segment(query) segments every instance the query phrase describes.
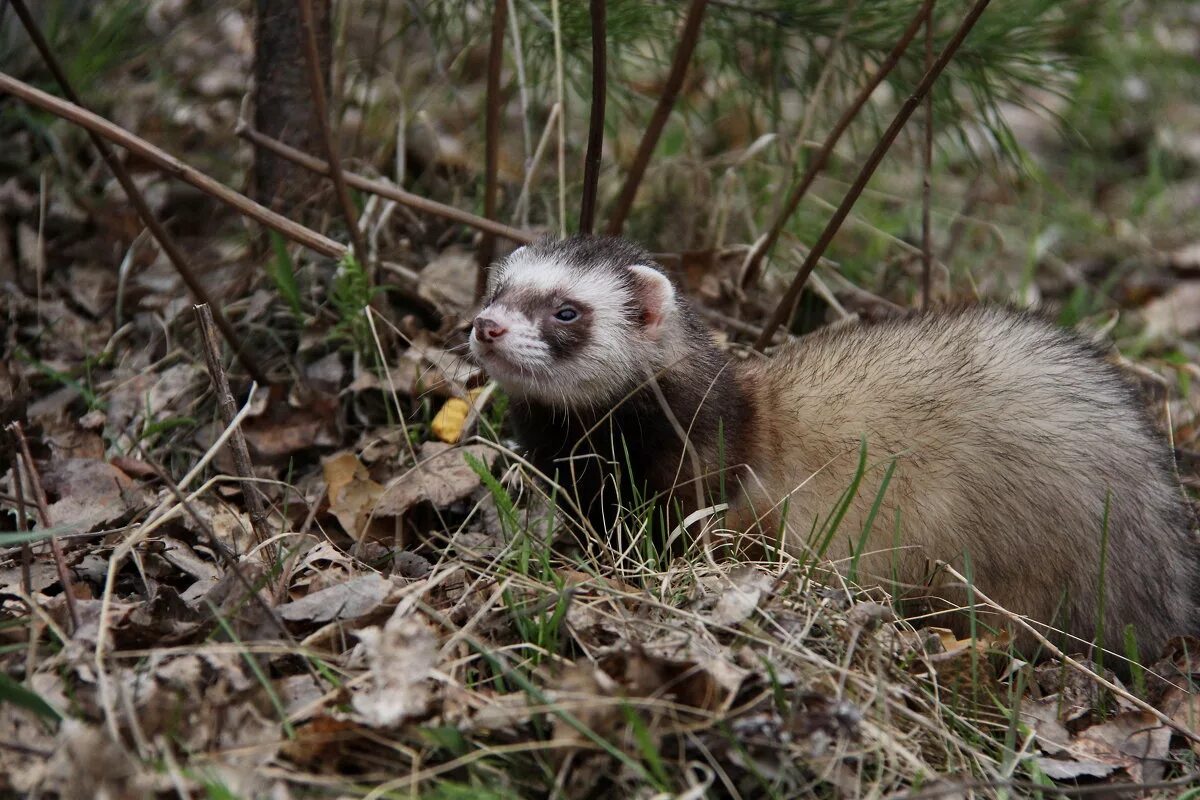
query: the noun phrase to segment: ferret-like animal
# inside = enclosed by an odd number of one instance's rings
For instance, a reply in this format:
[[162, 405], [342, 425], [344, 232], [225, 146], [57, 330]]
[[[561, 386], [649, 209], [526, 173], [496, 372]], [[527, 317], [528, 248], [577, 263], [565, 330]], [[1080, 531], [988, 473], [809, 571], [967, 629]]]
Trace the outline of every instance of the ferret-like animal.
[[[511, 420], [534, 465], [572, 489], [598, 532], [616, 524], [618, 506], [656, 495], [686, 514], [722, 493], [731, 506], [724, 524], [733, 531], [783, 532], [785, 546], [797, 552], [810, 548], [858, 473], [864, 440], [868, 465], [825, 555], [845, 568], [856, 550], [858, 580], [905, 587], [956, 606], [968, 600], [959, 582], [936, 576], [938, 560], [972, 576], [979, 590], [1008, 609], [1078, 638], [1074, 645], [1094, 641], [1103, 608], [1103, 646], [1122, 654], [1125, 627], [1133, 624], [1142, 655], [1153, 657], [1172, 635], [1200, 633], [1200, 562], [1190, 509], [1174, 473], [1169, 446], [1156, 433], [1134, 390], [1093, 344], [1032, 314], [985, 306], [902, 316], [880, 322], [822, 330], [783, 346], [770, 359], [735, 360], [719, 350], [705, 324], [644, 250], [618, 238], [578, 237], [524, 246], [492, 267], [483, 309], [474, 320], [470, 346], [477, 359], [511, 397]], [[859, 542], [891, 462], [896, 463], [862, 548]], [[1031, 651], [1032, 640], [1018, 635], [1018, 647]], [[963, 631], [963, 614], [948, 623]]]

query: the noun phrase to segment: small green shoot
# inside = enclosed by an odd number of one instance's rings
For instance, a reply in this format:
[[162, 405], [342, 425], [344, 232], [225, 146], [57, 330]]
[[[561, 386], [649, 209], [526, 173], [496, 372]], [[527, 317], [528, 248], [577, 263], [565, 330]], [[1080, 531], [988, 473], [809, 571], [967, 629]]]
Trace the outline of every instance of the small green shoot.
[[374, 353], [373, 338], [369, 322], [366, 317], [366, 311], [379, 289], [373, 286], [364, 266], [348, 251], [343, 257], [334, 276], [330, 297], [337, 319], [332, 331], [333, 336], [351, 347], [362, 356], [373, 363]]
[[299, 287], [296, 278], [296, 270], [294, 261], [288, 250], [286, 240], [277, 232], [273, 230], [269, 232], [274, 257], [269, 262], [269, 273], [279, 294], [287, 304], [296, 320], [302, 320], [304, 316], [304, 310]]
[[854, 548], [848, 575], [848, 580], [853, 584], [857, 583], [858, 569], [858, 564], [862, 553], [865, 549], [876, 517], [887, 489], [894, 473], [897, 461], [893, 457], [884, 475], [856, 546]]
[[5, 673], [0, 672], [0, 704], [9, 703], [30, 711], [37, 715], [49, 720], [57, 721], [62, 719], [63, 715], [38, 694], [19, 683]]
[[637, 749], [643, 760], [647, 765], [657, 787], [661, 791], [666, 792], [670, 790], [671, 782], [657, 743], [642, 717], [630, 704], [622, 702], [620, 707], [637, 745]]

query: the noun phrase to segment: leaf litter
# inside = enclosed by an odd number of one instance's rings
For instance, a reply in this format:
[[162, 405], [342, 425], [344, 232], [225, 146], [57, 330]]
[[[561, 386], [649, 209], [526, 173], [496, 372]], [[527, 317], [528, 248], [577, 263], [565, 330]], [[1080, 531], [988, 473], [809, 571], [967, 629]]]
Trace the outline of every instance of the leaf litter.
[[[99, 253], [132, 246], [139, 227], [128, 213], [84, 211], [61, 183], [48, 186], [50, 225], [71, 247], [39, 237], [37, 185], [16, 178], [0, 183], [0, 281], [4, 285], [0, 410], [28, 425], [40, 485], [75, 584], [76, 622], [71, 616], [33, 499], [33, 477], [1, 443], [0, 506], [12, 531], [21, 517], [34, 540], [27, 563], [21, 541], [0, 540], [0, 790], [40, 796], [362, 796], [367, 785], [407, 792], [490, 783], [508, 796], [921, 796], [919, 787], [990, 797], [1016, 775], [1046, 787], [1154, 783], [1190, 770], [1200, 749], [1159, 720], [1059, 663], [1025, 664], [1008, 656], [1004, 639], [965, 639], [898, 619], [888, 601], [830, 578], [820, 587], [795, 560], [729, 565], [698, 558], [635, 564], [595, 543], [571, 550], [577, 533], [481, 416], [475, 431], [464, 427], [477, 405], [480, 375], [461, 355], [462, 329], [417, 334], [379, 361], [329, 345], [332, 326], [318, 314], [297, 322], [271, 290], [228, 291], [232, 314], [266, 348], [273, 332], [297, 343], [286, 381], [262, 394], [241, 425], [270, 514], [271, 543], [257, 540], [232, 460], [222, 448], [193, 485], [172, 487], [210, 452], [223, 430], [176, 275], [153, 253], [135, 253], [132, 280], [122, 285]], [[189, 18], [168, 58], [205, 105], [173, 94], [159, 105], [141, 100], [123, 104], [121, 124], [177, 136], [195, 131], [218, 137], [231, 129], [248, 64], [247, 19], [241, 11], [222, 14], [208, 36]], [[1164, 266], [1182, 276], [1136, 304], [1142, 332], [1171, 357], [1147, 361], [1154, 374], [1183, 375], [1195, 363], [1195, 243], [1168, 248]], [[1198, 642], [1181, 640], [1140, 675], [1111, 677], [1192, 733], [1200, 733]], [[419, 294], [450, 316], [467, 314], [473, 301], [474, 262], [468, 248], [436, 241], [394, 253], [420, 267]], [[709, 250], [684, 255], [685, 276], [714, 307], [733, 296], [740, 254]], [[218, 289], [238, 285], [259, 266], [232, 234], [230, 245], [194, 240], [223, 263], [210, 277]], [[1197, 445], [1197, 385], [1183, 385], [1170, 415], [1179, 448]], [[848, 308], [893, 307], [900, 301], [834, 283]], [[180, 208], [181, 197], [155, 177], [137, 176], [165, 214]], [[154, 3], [153, 23], [171, 29], [187, 4]], [[413, 431], [385, 421], [398, 400]], [[462, 145], [444, 134], [443, 162]], [[111, 575], [112, 557], [137, 537]]]

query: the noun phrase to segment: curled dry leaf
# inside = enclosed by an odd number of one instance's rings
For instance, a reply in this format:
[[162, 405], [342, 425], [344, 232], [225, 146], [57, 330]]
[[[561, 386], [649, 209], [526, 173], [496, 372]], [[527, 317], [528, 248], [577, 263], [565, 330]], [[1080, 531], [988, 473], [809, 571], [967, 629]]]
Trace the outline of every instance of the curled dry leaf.
[[1003, 691], [990, 656], [994, 652], [1003, 650], [1009, 644], [1009, 634], [1005, 629], [998, 637], [982, 636], [971, 639], [958, 639], [953, 632], [945, 629], [931, 629], [936, 632], [944, 651], [927, 655], [913, 666], [927, 665], [933, 668], [940, 682], [963, 699], [973, 702], [988, 702], [987, 698], [999, 695]]
[[290, 622], [305, 622], [321, 624], [337, 620], [351, 620], [363, 617], [378, 609], [386, 601], [395, 587], [391, 581], [375, 573], [369, 573], [360, 577], [315, 592], [300, 599], [280, 605], [277, 609], [280, 618]]
[[1045, 753], [1056, 755], [1064, 752], [1070, 747], [1070, 734], [1064, 725], [1059, 720], [1059, 702], [1057, 697], [1053, 696], [1036, 700], [1025, 700], [1020, 707], [1020, 719], [1033, 730], [1037, 743]]
[[463, 454], [469, 454], [490, 467], [497, 456], [494, 449], [479, 445], [458, 448], [442, 443], [426, 442], [419, 451], [420, 462], [411, 470], [388, 483], [374, 510], [375, 516], [390, 517], [401, 516], [418, 503], [427, 502], [438, 508], [444, 508], [469, 496], [480, 484], [479, 477], [466, 461]]
[[345, 531], [356, 540], [361, 540], [370, 522], [371, 514], [384, 490], [383, 486], [370, 478], [367, 470], [353, 453], [343, 452], [323, 461], [323, 466], [330, 512], [334, 514]]
[[460, 315], [468, 310], [475, 301], [475, 284], [478, 268], [475, 255], [456, 246], [447, 249], [427, 264], [420, 274], [418, 285], [418, 294], [441, 309]]
[[774, 584], [774, 579], [752, 567], [743, 567], [730, 572], [727, 580], [723, 580], [723, 590], [712, 613], [712, 620], [715, 624], [723, 626], [734, 626], [749, 618], [757, 607], [764, 593], [768, 592]]
[[1200, 282], [1184, 282], [1178, 284], [1166, 294], [1152, 301], [1142, 309], [1146, 335], [1152, 339], [1188, 336], [1200, 331]]
[[382, 628], [373, 626], [361, 629], [356, 633], [366, 653], [370, 677], [370, 687], [355, 692], [352, 699], [353, 708], [367, 724], [377, 727], [392, 727], [404, 720], [424, 714], [430, 704], [432, 689], [430, 678], [438, 658], [438, 641], [431, 627], [422, 616], [398, 609]]
[[48, 507], [51, 526], [79, 531], [88, 531], [122, 517], [145, 506], [148, 501], [146, 493], [125, 473], [108, 463], [90, 459], [64, 459], [51, 462], [42, 468], [42, 482], [47, 494], [55, 501]]

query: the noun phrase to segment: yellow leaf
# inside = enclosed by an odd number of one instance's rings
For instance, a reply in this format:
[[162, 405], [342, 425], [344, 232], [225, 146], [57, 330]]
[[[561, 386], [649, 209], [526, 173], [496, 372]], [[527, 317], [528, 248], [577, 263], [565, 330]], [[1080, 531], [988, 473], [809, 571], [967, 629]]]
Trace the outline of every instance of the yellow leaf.
[[460, 439], [473, 402], [482, 390], [478, 389], [473, 389], [468, 392], [469, 401], [457, 397], [447, 400], [432, 420], [431, 427], [433, 434], [441, 441], [452, 444], [457, 443]]

